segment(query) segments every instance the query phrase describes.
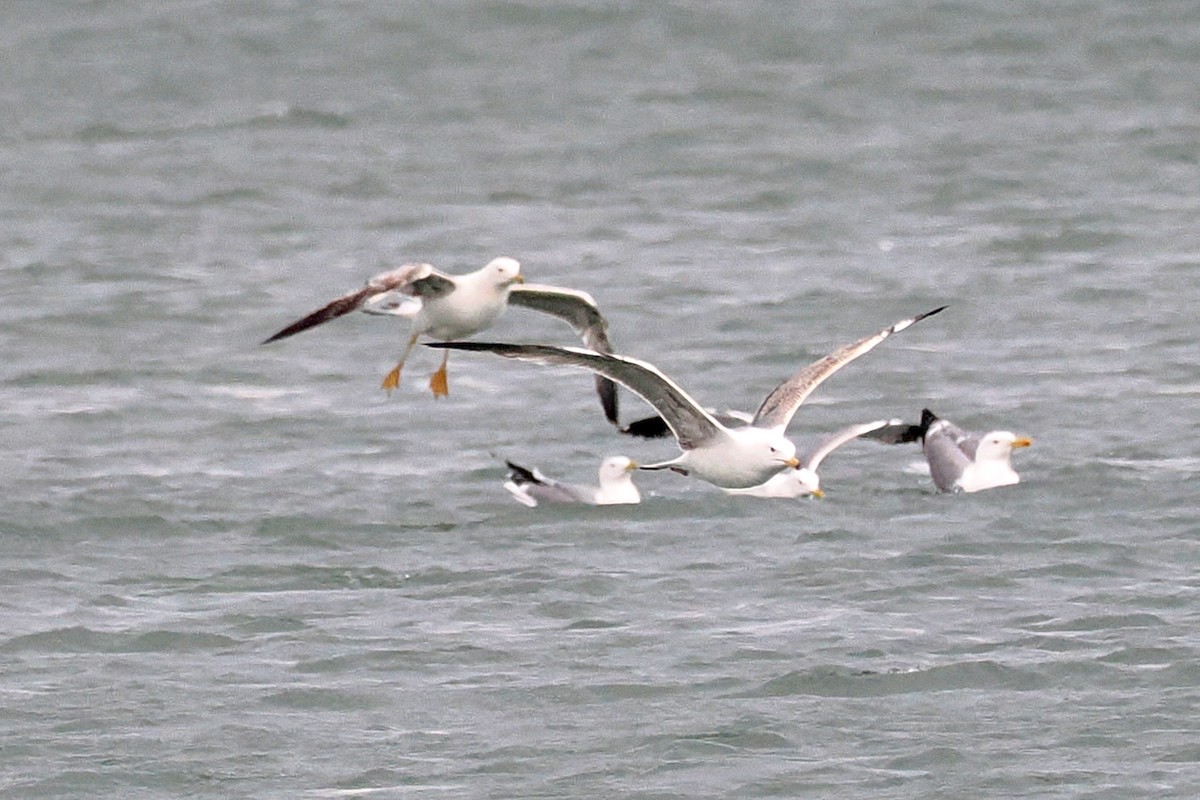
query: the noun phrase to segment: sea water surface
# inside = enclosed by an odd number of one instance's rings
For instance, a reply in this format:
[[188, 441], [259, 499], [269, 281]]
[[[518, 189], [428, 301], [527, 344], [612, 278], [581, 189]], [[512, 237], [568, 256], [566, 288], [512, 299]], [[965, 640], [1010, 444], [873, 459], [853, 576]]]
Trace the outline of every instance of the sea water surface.
[[[888, 2], [443, 2], [9, 2], [0, 13], [0, 432], [0, 796], [16, 798], [533, 798], [1195, 798], [1200, 790], [1200, 503], [1197, 499], [1200, 271], [1200, 12], [1193, 3]], [[262, 338], [383, 269], [414, 259], [462, 273], [502, 253], [521, 259], [527, 279], [585, 289], [602, 305], [617, 350], [653, 361], [707, 405], [748, 410], [797, 367], [896, 320], [947, 303], [948, 310], [897, 335], [820, 387], [790, 428], [802, 444], [847, 423], [933, 410], [971, 429], [1010, 428], [1035, 440], [1017, 456], [1021, 485], [973, 495], [936, 495], [914, 449], [853, 442], [823, 464], [824, 501], [738, 499], [672, 473], [641, 473], [641, 506], [524, 509], [501, 489], [506, 457], [571, 480], [590, 481], [602, 455], [670, 458], [674, 445], [620, 437], [602, 419], [587, 375], [462, 352], [450, 358], [451, 397], [435, 401], [424, 385], [438, 354], [419, 347], [391, 398], [377, 387], [407, 335], [399, 321], [355, 315], [268, 347]], [[565, 326], [514, 308], [485, 338], [574, 344]], [[626, 421], [649, 410], [624, 393]]]

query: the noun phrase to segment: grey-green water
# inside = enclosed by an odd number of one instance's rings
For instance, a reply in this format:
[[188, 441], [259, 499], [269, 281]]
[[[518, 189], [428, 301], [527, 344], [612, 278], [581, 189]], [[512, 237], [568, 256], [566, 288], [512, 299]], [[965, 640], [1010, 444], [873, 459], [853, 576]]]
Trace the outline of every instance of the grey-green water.
[[[1192, 3], [419, 3], [125, 2], [7, 4], [0, 13], [0, 288], [0, 490], [0, 796], [18, 798], [120, 797], [1193, 798], [1200, 791], [1197, 471], [1200, 15]], [[670, 473], [643, 474], [641, 507], [525, 510], [500, 488], [505, 455], [581, 481], [605, 453], [667, 458], [674, 446], [619, 438], [602, 422], [585, 375], [460, 353], [451, 360], [451, 398], [435, 402], [422, 385], [437, 356], [420, 350], [391, 400], [376, 388], [404, 341], [400, 325], [359, 315], [265, 349], [255, 344], [279, 326], [401, 259], [464, 272], [503, 252], [521, 258], [528, 278], [587, 289], [604, 307], [618, 349], [653, 360], [707, 404], [749, 408], [795, 367], [900, 317], [948, 302], [950, 310], [897, 336], [824, 385], [792, 424], [799, 442], [851, 421], [917, 414], [925, 404], [971, 428], [1010, 427], [1036, 439], [1018, 458], [1022, 485], [971, 496], [936, 496], [910, 450], [851, 444], [823, 466], [824, 502], [734, 499]], [[492, 336], [571, 343], [563, 328], [514, 309]], [[627, 418], [646, 409], [625, 395]]]

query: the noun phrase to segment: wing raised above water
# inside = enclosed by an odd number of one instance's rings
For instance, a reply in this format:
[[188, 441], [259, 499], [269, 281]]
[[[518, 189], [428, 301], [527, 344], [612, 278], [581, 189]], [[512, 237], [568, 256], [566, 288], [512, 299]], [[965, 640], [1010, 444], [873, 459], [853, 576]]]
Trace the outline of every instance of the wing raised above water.
[[891, 335], [905, 329], [919, 321], [942, 311], [947, 306], [941, 306], [930, 311], [895, 323], [876, 333], [840, 348], [804, 368], [777, 386], [764, 400], [755, 415], [753, 424], [766, 428], [785, 429], [801, 404], [821, 383], [843, 367], [868, 352]]
[[[541, 284], [526, 284], [512, 287], [509, 296], [509, 304], [534, 310], [553, 316], [568, 323], [581, 338], [587, 348], [600, 353], [607, 354], [613, 351], [607, 335], [607, 323], [591, 295], [583, 291]], [[619, 403], [617, 389], [612, 380], [601, 375], [595, 375], [596, 388], [606, 417], [613, 425], [619, 425]]]

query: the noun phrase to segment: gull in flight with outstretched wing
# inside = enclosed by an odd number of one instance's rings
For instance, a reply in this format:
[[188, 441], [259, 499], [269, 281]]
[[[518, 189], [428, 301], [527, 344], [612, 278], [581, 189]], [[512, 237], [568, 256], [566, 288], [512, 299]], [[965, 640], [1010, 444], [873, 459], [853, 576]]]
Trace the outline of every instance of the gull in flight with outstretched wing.
[[[373, 277], [362, 288], [349, 292], [267, 338], [262, 344], [278, 341], [356, 310], [369, 313], [402, 316], [412, 320], [410, 336], [397, 365], [385, 376], [382, 386], [390, 392], [399, 386], [400, 374], [411, 351], [422, 335], [445, 341], [469, 337], [491, 326], [509, 305], [522, 306], [554, 316], [572, 325], [587, 347], [598, 352], [611, 352], [606, 322], [592, 297], [584, 291], [524, 282], [518, 260], [498, 256], [477, 272], [458, 275], [445, 274], [424, 263], [411, 263]], [[618, 416], [616, 385], [602, 376], [597, 376], [596, 385], [606, 417], [616, 426]], [[436, 397], [448, 395], [447, 352], [429, 384]]]
[[874, 334], [843, 347], [805, 367], [775, 388], [764, 400], [748, 426], [727, 427], [691, 397], [679, 385], [648, 362], [629, 357], [574, 348], [503, 343], [467, 342], [429, 343], [431, 347], [496, 353], [503, 357], [554, 365], [565, 365], [585, 368], [627, 387], [655, 408], [672, 431], [682, 452], [670, 461], [639, 466], [643, 469], [670, 469], [727, 489], [742, 489], [760, 485], [784, 469], [801, 467], [794, 445], [783, 433], [802, 402], [828, 377], [890, 336], [942, 310], [944, 306], [914, 317], [904, 319]]

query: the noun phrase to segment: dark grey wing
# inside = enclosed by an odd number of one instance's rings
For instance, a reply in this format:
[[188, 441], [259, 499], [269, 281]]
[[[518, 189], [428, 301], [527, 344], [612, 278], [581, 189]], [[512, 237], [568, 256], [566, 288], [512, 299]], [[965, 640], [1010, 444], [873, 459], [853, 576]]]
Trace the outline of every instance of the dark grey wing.
[[[659, 438], [670, 435], [671, 431], [665, 420], [656, 415], [637, 420], [618, 429], [622, 433], [645, 438]], [[709, 412], [716, 421], [727, 428], [736, 428], [751, 424], [752, 417], [744, 412], [728, 411], [721, 413], [713, 412], [710, 408]]]
[[[578, 290], [539, 284], [522, 284], [511, 287], [508, 304], [532, 309], [558, 318], [568, 323], [581, 338], [587, 348], [600, 353], [612, 353], [612, 348], [607, 335], [607, 323], [590, 294]], [[595, 378], [596, 389], [606, 417], [611, 424], [619, 425], [619, 410], [617, 389], [613, 381], [598, 374]]]
[[423, 265], [429, 267], [428, 271], [411, 279], [405, 287], [401, 289], [404, 293], [423, 299], [435, 299], [446, 295], [455, 290], [457, 285], [452, 276], [440, 272], [427, 265]]
[[575, 502], [595, 505], [594, 491], [590, 493], [580, 492], [574, 487], [564, 484], [553, 483], [555, 484], [537, 484], [523, 487], [525, 492], [541, 502], [551, 502], [568, 503]]
[[526, 283], [515, 285], [510, 289], [509, 304], [529, 308], [556, 317], [568, 323], [582, 339], [587, 348], [600, 353], [611, 353], [612, 349], [607, 336], [607, 323], [590, 294], [582, 291], [547, 285]]
[[555, 502], [580, 502], [594, 504], [595, 492], [566, 484], [548, 478], [535, 471], [506, 460], [506, 465], [509, 469], [508, 479], [519, 487], [524, 493], [538, 501]]
[[753, 424], [766, 428], [785, 429], [801, 404], [821, 383], [841, 368], [869, 351], [890, 336], [929, 316], [939, 313], [946, 307], [942, 306], [925, 313], [900, 321], [856, 342], [844, 346], [811, 364], [789, 378], [774, 389], [765, 399], [755, 415]]
[[506, 466], [509, 470], [508, 478], [518, 484], [522, 485], [542, 482], [534, 471], [507, 460], [505, 462]]
[[728, 434], [726, 430], [681, 388], [651, 364], [629, 357], [612, 354], [603, 354], [588, 350], [551, 346], [480, 342], [429, 342], [428, 347], [496, 353], [504, 357], [546, 364], [582, 367], [614, 380], [640, 396], [656, 409], [670, 427], [682, 449], [689, 450]]
[[955, 444], [972, 462], [981, 439], [981, 434], [967, 432], [948, 420], [939, 417], [926, 407], [922, 412], [920, 425], [915, 426], [920, 438], [924, 439], [931, 430], [937, 431]]
[[643, 438], [660, 438], [672, 435], [671, 429], [661, 416], [655, 415], [637, 420], [619, 428], [619, 432]]
[[974, 461], [978, 447], [983, 437], [983, 434], [967, 434], [963, 437], [955, 442], [962, 451], [970, 460]]
[[951, 440], [969, 459], [973, 461], [978, 447], [982, 437], [981, 434], [969, 432], [942, 418], [940, 432]]
[[303, 318], [290, 324], [262, 342], [266, 344], [288, 337], [361, 308], [373, 298], [395, 291], [410, 293], [411, 285], [439, 274], [428, 264], [414, 263], [404, 265], [398, 268], [375, 276], [362, 288], [345, 294]]
[[862, 437], [890, 445], [905, 444], [919, 441], [922, 435], [922, 430], [919, 425], [911, 424], [898, 420], [892, 420], [879, 428], [863, 433]]
[[815, 472], [824, 458], [836, 449], [849, 441], [890, 425], [899, 425], [899, 420], [878, 420], [871, 422], [851, 425], [821, 439], [802, 456], [801, 461], [804, 466]]
[[962, 450], [952, 434], [947, 432], [944, 426], [935, 426], [926, 433], [923, 443], [923, 449], [934, 483], [940, 491], [953, 491], [955, 483], [972, 461]]

